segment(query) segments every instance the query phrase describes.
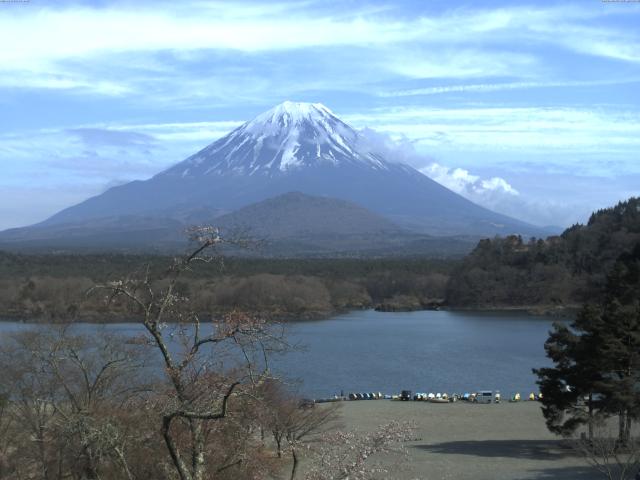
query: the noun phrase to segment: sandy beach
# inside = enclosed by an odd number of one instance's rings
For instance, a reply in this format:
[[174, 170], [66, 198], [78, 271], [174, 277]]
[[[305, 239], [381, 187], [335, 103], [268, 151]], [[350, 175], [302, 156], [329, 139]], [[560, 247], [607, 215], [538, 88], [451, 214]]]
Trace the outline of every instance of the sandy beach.
[[461, 402], [446, 404], [433, 404], [422, 402], [405, 402], [380, 400], [343, 402], [340, 415], [345, 428], [364, 431], [375, 429], [378, 425], [392, 421], [412, 421], [417, 425], [416, 440], [410, 443], [408, 461], [388, 478], [401, 479], [469, 479], [480, 480], [511, 479], [596, 479], [601, 477], [558, 438], [546, 429], [538, 402], [507, 403], [484, 405]]

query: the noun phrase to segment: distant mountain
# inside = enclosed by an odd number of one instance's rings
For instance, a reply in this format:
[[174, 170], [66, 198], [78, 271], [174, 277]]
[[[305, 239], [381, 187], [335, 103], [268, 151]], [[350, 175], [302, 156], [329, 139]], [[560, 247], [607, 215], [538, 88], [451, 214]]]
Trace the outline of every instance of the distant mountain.
[[290, 192], [242, 208], [232, 213], [217, 217], [214, 222], [230, 236], [245, 236], [258, 241], [261, 254], [294, 256], [343, 255], [355, 256], [370, 255], [382, 256], [395, 255], [460, 255], [468, 253], [473, 248], [476, 238], [433, 237], [403, 229], [384, 217], [348, 201], [325, 197], [310, 196], [299, 192]]
[[180, 221], [166, 217], [137, 215], [120, 215], [66, 223], [40, 224], [29, 227], [12, 229], [0, 233], [0, 250], [48, 250], [52, 249], [95, 250], [171, 250], [185, 245], [185, 231], [187, 226]]
[[[197, 215], [210, 216], [204, 223], [213, 224], [222, 229], [226, 237], [248, 239], [253, 249], [248, 250], [230, 249], [227, 253], [242, 255], [258, 255], [294, 257], [307, 256], [400, 256], [412, 255], [459, 256], [470, 252], [477, 241], [478, 237], [434, 237], [409, 231], [398, 226], [384, 217], [348, 201], [332, 198], [311, 196], [297, 192], [291, 192], [240, 208], [234, 212], [213, 218], [215, 212], [201, 210]], [[97, 251], [116, 248], [120, 250], [164, 252], [185, 246], [185, 232], [191, 224], [167, 218], [135, 216], [105, 217], [80, 223], [69, 223], [29, 227], [29, 238], [25, 239], [22, 229], [9, 230], [3, 233], [0, 249], [23, 250], [37, 250], [66, 249]]]
[[[127, 232], [130, 227], [135, 238], [141, 238], [135, 217], [144, 218], [143, 223], [154, 226], [151, 230], [162, 230], [161, 238], [172, 238], [171, 230], [178, 224], [211, 222], [213, 218], [291, 191], [349, 201], [386, 218], [400, 227], [422, 234], [446, 236], [451, 235], [491, 236], [513, 234], [543, 236], [545, 231], [527, 223], [490, 211], [471, 202], [435, 182], [410, 166], [396, 162], [373, 150], [364, 137], [320, 104], [284, 102], [241, 126], [185, 160], [145, 181], [136, 181], [109, 189], [104, 193], [60, 212], [38, 225], [0, 233], [0, 243], [15, 242], [46, 241], [47, 237], [62, 239], [66, 228], [70, 233], [108, 223], [110, 232], [117, 232], [119, 244], [127, 242]], [[91, 232], [85, 232], [87, 242], [94, 242]]]
[[408, 233], [384, 217], [348, 201], [330, 198], [310, 196], [299, 192], [290, 192], [242, 208], [232, 213], [215, 218], [215, 225], [229, 229], [248, 230], [258, 237], [275, 240], [279, 239], [309, 237], [319, 237], [349, 235], [378, 235]]

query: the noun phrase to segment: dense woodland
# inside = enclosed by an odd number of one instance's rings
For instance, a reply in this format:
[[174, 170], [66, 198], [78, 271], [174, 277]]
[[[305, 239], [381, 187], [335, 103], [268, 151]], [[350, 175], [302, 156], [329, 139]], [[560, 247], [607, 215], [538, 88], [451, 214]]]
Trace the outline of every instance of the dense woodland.
[[[193, 307], [202, 313], [221, 314], [235, 308], [286, 318], [319, 317], [345, 310], [376, 307], [387, 310], [406, 310], [432, 307], [443, 304], [452, 308], [528, 308], [551, 310], [577, 306], [588, 299], [597, 299], [609, 271], [619, 255], [632, 250], [640, 240], [640, 199], [633, 198], [614, 207], [595, 212], [586, 225], [574, 225], [559, 236], [526, 240], [518, 236], [482, 240], [470, 254], [461, 260], [423, 257], [314, 259], [256, 258], [229, 257], [204, 265], [185, 273], [178, 285], [180, 292], [191, 299]], [[85, 294], [94, 284], [150, 268], [153, 275], [159, 276], [169, 257], [116, 254], [47, 254], [31, 255], [0, 252], [0, 315], [48, 321], [78, 320], [105, 321], [121, 319], [127, 313], [104, 305], [100, 297]]]
[[[443, 299], [447, 281], [454, 264], [447, 260], [423, 258], [408, 259], [269, 259], [226, 258], [203, 265], [184, 274], [178, 286], [182, 294], [190, 297], [193, 308], [203, 313], [221, 314], [235, 308], [281, 317], [295, 316], [318, 317], [349, 309], [370, 308], [382, 303], [400, 308], [418, 308]], [[150, 266], [152, 275], [162, 274], [160, 265], [166, 265], [170, 258], [163, 257], [123, 255], [30, 255], [0, 253], [0, 315], [58, 321], [78, 319], [107, 321], [121, 319], [125, 312], [106, 306], [100, 297], [86, 294], [93, 284], [141, 271]]]
[[597, 300], [602, 291], [607, 276], [619, 255], [630, 252], [640, 240], [640, 199], [634, 198], [610, 208], [600, 210], [592, 214], [586, 225], [575, 225], [558, 236], [526, 241], [516, 236], [482, 240], [470, 255], [457, 265], [452, 274], [447, 287], [446, 298], [449, 305], [469, 307], [531, 307], [576, 306], [588, 300]]

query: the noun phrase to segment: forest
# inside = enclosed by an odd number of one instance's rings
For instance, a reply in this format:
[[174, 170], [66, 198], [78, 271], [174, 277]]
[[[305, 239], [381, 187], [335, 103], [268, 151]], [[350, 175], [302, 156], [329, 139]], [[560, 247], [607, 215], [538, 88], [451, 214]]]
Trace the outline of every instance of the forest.
[[574, 307], [588, 300], [597, 301], [603, 289], [606, 277], [619, 255], [630, 252], [640, 240], [640, 199], [632, 198], [613, 207], [593, 212], [586, 225], [573, 225], [560, 235], [546, 238], [525, 240], [517, 236], [482, 240], [473, 251], [454, 268], [447, 285], [446, 300], [449, 305], [461, 307]]
[[[184, 273], [177, 286], [179, 291], [190, 298], [193, 308], [202, 313], [220, 315], [236, 308], [257, 312], [279, 318], [320, 318], [342, 311], [367, 308], [386, 310], [410, 310], [439, 307], [492, 309], [517, 308], [556, 312], [572, 309], [589, 299], [596, 300], [602, 289], [607, 274], [620, 254], [631, 251], [640, 240], [640, 199], [632, 198], [613, 207], [594, 212], [586, 225], [573, 225], [560, 235], [541, 239], [512, 236], [481, 240], [473, 251], [464, 258], [399, 257], [395, 258], [262, 258], [226, 257], [223, 249], [218, 260]], [[157, 276], [171, 258], [166, 256], [114, 254], [21, 254], [0, 252], [0, 316], [38, 321], [116, 321], [128, 313], [104, 304], [98, 296], [86, 294], [95, 284], [147, 269]]]
[[[426, 258], [402, 259], [262, 259], [222, 257], [217, 260], [185, 273], [178, 285], [180, 292], [189, 297], [194, 308], [203, 313], [222, 314], [235, 308], [259, 312], [281, 318], [319, 318], [341, 311], [374, 307], [384, 303], [385, 308], [415, 309], [442, 301], [453, 262], [447, 260]], [[124, 255], [29, 255], [0, 253], [0, 316], [41, 321], [65, 321], [72, 320], [105, 321], [122, 319], [125, 312], [104, 305], [100, 298], [85, 293], [95, 284], [149, 268], [154, 276], [161, 273], [160, 265], [166, 265], [171, 257]]]

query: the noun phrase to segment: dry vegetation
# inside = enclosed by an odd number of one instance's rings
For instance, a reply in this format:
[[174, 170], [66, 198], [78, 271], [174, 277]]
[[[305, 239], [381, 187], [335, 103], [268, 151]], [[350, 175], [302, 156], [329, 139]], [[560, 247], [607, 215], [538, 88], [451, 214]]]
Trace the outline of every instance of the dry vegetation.
[[[282, 319], [323, 317], [339, 311], [367, 308], [391, 302], [400, 303], [400, 307], [419, 308], [444, 297], [451, 262], [422, 259], [408, 260], [288, 260], [226, 259], [223, 265], [203, 265], [199, 269], [183, 274], [175, 286], [176, 290], [190, 299], [190, 308], [204, 314], [221, 315], [236, 309]], [[171, 261], [164, 257], [117, 256], [109, 268], [110, 256], [25, 256], [0, 253], [0, 316], [22, 318], [34, 321], [59, 322], [80, 320], [106, 322], [131, 318], [131, 312], [118, 304], [106, 305], [100, 297], [85, 295], [90, 288], [111, 278], [119, 278], [145, 269], [147, 264], [157, 265]], [[154, 280], [154, 288], [162, 288], [162, 280]]]
[[[192, 301], [182, 277], [199, 263], [207, 264], [215, 259], [205, 252], [224, 242], [215, 229], [197, 230], [197, 248], [158, 273], [147, 267], [117, 280], [96, 284], [92, 281], [62, 283], [50, 291], [32, 281], [17, 292], [37, 308], [45, 292], [67, 316], [75, 296], [74, 288], [90, 289], [92, 301], [110, 311], [139, 318], [144, 332], [136, 338], [111, 335], [83, 335], [77, 324], [28, 330], [2, 338], [0, 351], [0, 478], [53, 480], [116, 479], [267, 479], [284, 473], [288, 478], [320, 478], [313, 472], [327, 472], [327, 460], [336, 472], [349, 472], [355, 464], [360, 475], [369, 456], [384, 451], [404, 438], [398, 427], [386, 426], [376, 435], [359, 438], [347, 432], [332, 434], [357, 439], [356, 457], [330, 455], [328, 428], [335, 424], [335, 408], [305, 403], [290, 394], [270, 372], [269, 357], [288, 348], [280, 327], [265, 317], [234, 310], [214, 319], [200, 320], [201, 305]], [[315, 297], [319, 282], [299, 276], [291, 286], [291, 309]], [[267, 285], [247, 283], [240, 292], [256, 305], [269, 305], [273, 300], [273, 278], [267, 278]], [[300, 457], [306, 459], [305, 472], [299, 472]]]

